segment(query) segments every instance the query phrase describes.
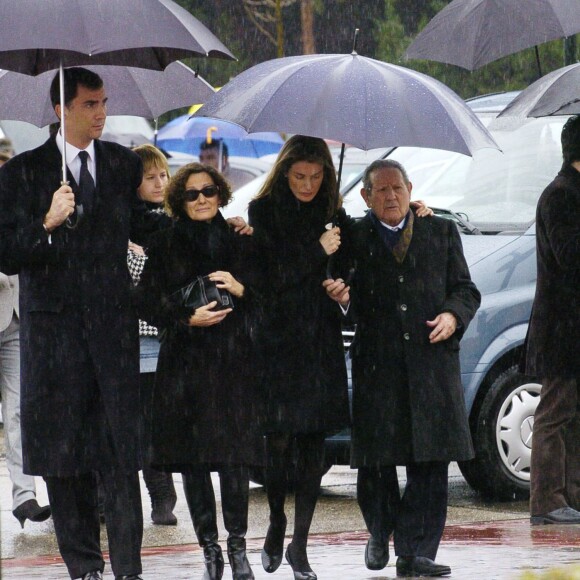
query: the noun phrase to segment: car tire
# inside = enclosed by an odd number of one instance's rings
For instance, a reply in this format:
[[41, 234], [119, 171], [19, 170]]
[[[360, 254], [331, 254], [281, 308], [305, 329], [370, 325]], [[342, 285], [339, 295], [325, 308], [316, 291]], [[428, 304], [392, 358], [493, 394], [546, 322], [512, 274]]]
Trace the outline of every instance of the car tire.
[[531, 445], [533, 426], [533, 416], [539, 400], [541, 385], [534, 379], [519, 373], [517, 365], [513, 365], [501, 373], [493, 382], [471, 420], [471, 427], [476, 456], [473, 460], [460, 463], [461, 472], [469, 484], [487, 498], [501, 500], [521, 500], [529, 498]]

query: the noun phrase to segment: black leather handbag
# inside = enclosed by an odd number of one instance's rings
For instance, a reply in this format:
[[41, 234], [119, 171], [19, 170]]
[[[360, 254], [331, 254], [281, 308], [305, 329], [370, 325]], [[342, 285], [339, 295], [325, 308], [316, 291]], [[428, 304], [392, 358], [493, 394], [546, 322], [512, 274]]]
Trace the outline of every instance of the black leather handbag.
[[213, 310], [221, 310], [234, 307], [232, 296], [228, 291], [217, 287], [215, 282], [211, 281], [209, 276], [197, 276], [194, 280], [173, 294], [173, 297], [185, 308], [195, 310], [216, 300], [217, 304]]

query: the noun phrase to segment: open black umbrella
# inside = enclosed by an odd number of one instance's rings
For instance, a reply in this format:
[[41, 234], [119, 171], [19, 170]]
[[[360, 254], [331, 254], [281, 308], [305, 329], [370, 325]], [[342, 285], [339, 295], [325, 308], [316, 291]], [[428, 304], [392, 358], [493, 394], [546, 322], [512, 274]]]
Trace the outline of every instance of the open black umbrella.
[[33, 75], [56, 68], [94, 64], [129, 66], [161, 70], [173, 61], [193, 56], [235, 59], [229, 50], [199, 20], [172, 0], [17, 0], [0, 2], [0, 68]]
[[580, 62], [553, 71], [536, 81], [519, 94], [502, 112], [498, 117], [542, 117], [547, 116], [580, 114]]
[[537, 46], [548, 41], [573, 35], [580, 32], [580, 0], [453, 0], [430, 21], [410, 45], [405, 54], [407, 58], [432, 60], [456, 65], [469, 70], [475, 70], [495, 60], [531, 47], [536, 47], [536, 55], [540, 77], [541, 71]]
[[[129, 66], [161, 70], [175, 60], [193, 56], [236, 59], [231, 53], [202, 23], [172, 0], [18, 0], [0, 2], [0, 68], [33, 75], [57, 68], [62, 71], [64, 66], [109, 65]], [[63, 78], [61, 73], [61, 102], [65, 103]], [[66, 181], [66, 160], [63, 154], [63, 181]], [[66, 129], [62, 122], [63, 138]]]
[[[131, 67], [92, 65], [85, 67], [100, 75], [108, 89], [107, 115], [134, 115], [154, 120], [167, 111], [197, 103], [204, 103], [215, 91], [210, 84], [181, 62], [173, 62], [165, 70], [160, 71]], [[24, 121], [42, 127], [58, 121], [49, 96], [50, 87], [56, 71], [49, 71], [36, 76], [26, 75], [9, 71], [0, 71], [0, 118]]]
[[413, 146], [445, 149], [469, 155], [481, 147], [499, 148], [489, 133], [461, 98], [444, 84], [422, 73], [362, 56], [354, 52], [350, 54], [322, 54], [280, 58], [258, 64], [240, 74], [221, 88], [195, 113], [194, 117], [213, 117], [239, 124], [250, 133], [268, 131], [286, 132], [333, 139], [363, 149], [393, 146]]

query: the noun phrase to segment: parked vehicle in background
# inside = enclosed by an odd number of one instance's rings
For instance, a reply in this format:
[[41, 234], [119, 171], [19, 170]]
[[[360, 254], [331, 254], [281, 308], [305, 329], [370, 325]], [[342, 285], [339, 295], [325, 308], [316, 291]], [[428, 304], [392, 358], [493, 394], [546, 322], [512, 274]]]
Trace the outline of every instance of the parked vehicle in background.
[[39, 128], [29, 123], [11, 120], [0, 120], [0, 138], [9, 138], [14, 148], [15, 155], [37, 147], [46, 141], [49, 134], [48, 127]]
[[[270, 154], [258, 159], [269, 164], [268, 168], [264, 173], [240, 188], [234, 194], [232, 200], [223, 210], [224, 217], [243, 216], [247, 221], [248, 217], [248, 204], [257, 194], [266, 180], [268, 171], [273, 165], [277, 156], [276, 154]], [[342, 171], [341, 184], [341, 191], [348, 191], [355, 181], [357, 182], [361, 172], [367, 166], [375, 159], [385, 154], [389, 149], [376, 149], [368, 151], [364, 151], [354, 148], [346, 148]], [[340, 147], [330, 147], [330, 148], [337, 171], [339, 166]], [[229, 158], [231, 163], [236, 158]]]
[[[265, 175], [270, 169], [273, 163], [269, 156], [256, 158], [231, 156], [233, 157], [228, 157], [229, 165], [239, 171], [244, 173], [253, 181]], [[166, 151], [169, 155], [168, 162], [171, 174], [174, 175], [177, 170], [184, 165], [194, 162], [199, 162], [199, 156], [177, 151]], [[234, 213], [230, 215], [241, 215], [241, 213]], [[241, 191], [243, 187], [233, 191]], [[229, 213], [226, 217], [230, 217]]]
[[[129, 147], [153, 141], [153, 129], [146, 119], [139, 117], [122, 115], [124, 116], [112, 116], [107, 118], [103, 132], [102, 139], [116, 142]], [[45, 142], [49, 135], [49, 126], [39, 128], [27, 122], [10, 120], [0, 120], [0, 137], [7, 137], [12, 141], [17, 154], [27, 150], [35, 148]]]

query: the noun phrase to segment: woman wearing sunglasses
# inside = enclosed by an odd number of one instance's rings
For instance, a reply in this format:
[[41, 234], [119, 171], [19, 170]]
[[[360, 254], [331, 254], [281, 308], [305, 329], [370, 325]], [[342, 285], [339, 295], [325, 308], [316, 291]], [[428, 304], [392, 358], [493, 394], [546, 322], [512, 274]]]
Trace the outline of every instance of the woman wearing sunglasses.
[[[254, 578], [246, 556], [245, 535], [247, 528], [249, 482], [248, 465], [258, 464], [258, 443], [252, 429], [256, 422], [253, 412], [255, 373], [248, 361], [255, 359], [250, 333], [259, 305], [253, 275], [252, 238], [235, 232], [218, 211], [231, 199], [230, 187], [220, 173], [210, 166], [193, 163], [181, 168], [170, 181], [166, 191], [166, 211], [175, 219], [173, 228], [157, 233], [151, 241], [141, 283], [136, 289], [141, 314], [164, 332], [159, 355], [153, 401], [152, 438], [153, 468], [183, 473], [184, 490], [198, 542], [203, 549], [206, 568], [204, 579], [219, 580], [223, 575], [224, 559], [218, 541], [215, 499], [210, 475], [211, 471], [219, 472], [224, 524], [228, 532], [227, 551], [234, 580], [250, 580]], [[235, 308], [219, 309], [215, 301], [191, 311], [176, 303], [172, 295], [198, 276], [207, 276], [232, 295]]]

